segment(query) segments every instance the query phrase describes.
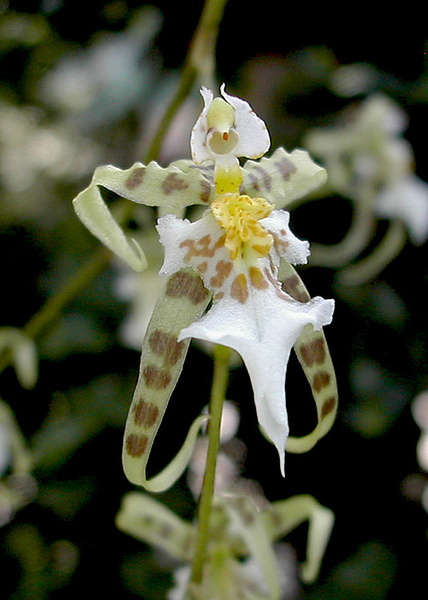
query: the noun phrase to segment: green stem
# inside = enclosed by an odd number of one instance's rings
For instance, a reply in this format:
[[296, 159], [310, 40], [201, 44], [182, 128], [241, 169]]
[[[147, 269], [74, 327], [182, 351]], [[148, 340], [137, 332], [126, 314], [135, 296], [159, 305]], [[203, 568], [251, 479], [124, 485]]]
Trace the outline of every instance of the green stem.
[[[186, 62], [184, 66], [176, 93], [165, 113], [157, 132], [147, 153], [145, 162], [155, 159], [158, 155], [164, 138], [173, 119], [180, 107], [187, 98], [198, 75], [208, 77], [213, 75], [215, 62], [214, 53], [219, 27], [227, 0], [206, 0], [197, 29], [194, 36]], [[44, 331], [46, 327], [56, 320], [65, 306], [79, 294], [109, 263], [110, 254], [105, 248], [101, 248], [95, 255], [87, 260], [83, 265], [64, 285], [53, 297], [49, 299], [39, 312], [33, 316], [24, 328], [24, 332], [32, 339]], [[11, 358], [10, 352], [4, 352], [0, 357], [0, 373], [10, 364]], [[121, 217], [129, 216], [128, 212]]]
[[222, 412], [228, 381], [231, 349], [218, 345], [214, 349], [214, 370], [209, 410], [210, 416], [208, 427], [208, 449], [204, 476], [198, 511], [198, 522], [192, 571], [188, 589], [190, 597], [201, 597], [198, 593], [192, 595], [192, 591], [197, 592], [202, 584], [206, 559], [208, 542], [210, 534], [210, 521], [214, 495], [217, 458], [220, 442], [220, 431]]
[[[44, 332], [49, 325], [55, 322], [60, 315], [65, 306], [68, 304], [82, 292], [107, 265], [110, 259], [110, 252], [102, 246], [90, 259], [86, 261], [78, 271], [64, 283], [62, 287], [50, 298], [46, 302], [42, 307], [39, 312], [34, 315], [23, 328], [23, 332], [31, 339], [34, 339]], [[8, 350], [0, 355], [0, 373], [11, 363], [11, 354]]]
[[156, 159], [159, 155], [165, 135], [178, 111], [189, 95], [198, 77], [210, 83], [213, 78], [215, 67], [215, 51], [219, 28], [227, 0], [206, 0], [197, 28], [193, 37], [188, 55], [182, 71], [180, 81], [175, 94], [163, 117], [147, 153], [146, 162]]

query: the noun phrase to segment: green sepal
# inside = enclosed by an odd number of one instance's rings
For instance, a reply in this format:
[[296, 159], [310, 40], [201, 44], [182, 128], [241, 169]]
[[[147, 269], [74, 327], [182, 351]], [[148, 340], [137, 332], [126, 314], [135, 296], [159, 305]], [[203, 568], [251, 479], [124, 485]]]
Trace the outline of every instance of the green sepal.
[[309, 522], [307, 547], [305, 563], [301, 567], [301, 578], [306, 583], [313, 583], [318, 576], [324, 554], [334, 523], [334, 515], [331, 510], [321, 505], [311, 495], [298, 495], [284, 500], [275, 502], [262, 513], [264, 525], [272, 540], [277, 540], [287, 535], [305, 521]]
[[154, 160], [146, 166], [141, 163], [135, 163], [131, 168], [124, 170], [110, 165], [97, 167], [90, 185], [73, 200], [75, 212], [83, 223], [99, 240], [136, 270], [141, 271], [147, 266], [143, 251], [134, 239], [129, 239], [117, 222], [103, 198], [100, 188], [104, 188], [124, 198], [139, 204], [168, 208], [173, 211], [195, 204], [207, 204], [210, 196], [211, 184], [205, 176], [203, 170], [195, 169], [191, 160], [180, 160], [163, 169]]
[[36, 347], [33, 340], [28, 337], [24, 332], [19, 329], [11, 327], [2, 327], [0, 330], [0, 351], [10, 351], [12, 362], [15, 369], [18, 380], [23, 388], [30, 389], [36, 384], [38, 373], [38, 365]]
[[173, 460], [157, 475], [148, 480], [146, 474], [146, 469], [152, 446], [170, 398], [181, 372], [190, 340], [177, 341], [180, 331], [201, 317], [206, 308], [211, 296], [204, 286], [200, 277], [191, 269], [182, 269], [168, 278], [163, 295], [157, 302], [144, 339], [138, 379], [128, 416], [124, 435], [123, 456], [123, 465], [126, 476], [133, 484], [140, 485], [153, 492], [161, 492], [171, 486], [181, 475], [188, 463], [200, 427], [209, 416], [200, 416], [193, 422], [182, 448]]
[[[317, 424], [315, 428], [310, 434], [300, 437], [289, 436], [286, 446], [286, 451], [294, 453], [303, 453], [310, 450], [331, 428], [336, 416], [338, 404], [338, 395], [336, 375], [326, 339], [323, 330], [315, 331], [311, 325], [307, 325], [294, 346], [295, 352], [309, 383], [316, 406], [317, 416]], [[301, 303], [310, 301], [310, 295], [296, 271], [287, 261], [281, 260], [279, 278], [285, 292]]]
[[293, 201], [305, 196], [325, 183], [327, 179], [327, 174], [326, 170], [314, 162], [306, 151], [297, 149], [288, 154], [283, 148], [278, 148], [271, 157], [262, 159], [258, 161], [247, 161], [244, 165], [243, 171], [244, 177], [241, 192], [252, 197], [263, 197], [273, 204], [276, 209], [283, 209], [288, 207]]
[[192, 553], [195, 531], [191, 524], [184, 521], [162, 504], [148, 495], [140, 492], [129, 492], [123, 497], [120, 509], [116, 517], [116, 526], [123, 532], [143, 542], [160, 548], [177, 560], [190, 561], [192, 557]]
[[117, 222], [110, 211], [101, 194], [99, 188], [92, 184], [80, 193], [73, 201], [74, 210], [79, 218], [92, 234], [114, 253], [121, 258], [133, 269], [140, 272], [146, 268], [147, 262], [143, 251], [137, 242], [133, 238], [129, 239]]

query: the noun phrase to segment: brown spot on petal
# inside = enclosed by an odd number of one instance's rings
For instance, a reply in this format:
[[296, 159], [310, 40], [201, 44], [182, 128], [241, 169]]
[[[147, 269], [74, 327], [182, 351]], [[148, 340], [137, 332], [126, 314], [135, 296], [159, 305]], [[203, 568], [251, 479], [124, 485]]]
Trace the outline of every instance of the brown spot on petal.
[[[257, 171], [256, 180], [262, 184], [267, 191], [271, 191], [271, 177], [269, 173], [259, 165], [254, 167], [253, 171]], [[256, 189], [260, 189], [259, 188], [258, 184]]]
[[143, 376], [147, 387], [160, 390], [166, 388], [169, 384], [171, 380], [171, 376], [169, 372], [165, 370], [159, 368], [154, 365], [147, 365], [143, 370]]
[[312, 384], [313, 389], [317, 392], [320, 392], [320, 390], [329, 385], [331, 379], [330, 374], [326, 371], [318, 371], [315, 375], [313, 379]]
[[220, 260], [216, 265], [216, 275], [210, 278], [210, 286], [216, 288], [216, 287], [220, 288], [223, 286], [224, 282], [227, 278], [231, 272], [233, 267], [232, 263], [222, 260]]
[[130, 434], [126, 439], [125, 446], [128, 454], [133, 457], [138, 457], [142, 456], [145, 452], [147, 448], [148, 442], [148, 437], [144, 435]]
[[172, 366], [178, 361], [182, 354], [185, 344], [184, 342], [178, 342], [176, 336], [158, 330], [154, 330], [149, 337], [149, 344], [152, 351], [156, 354], [164, 357], [164, 366]]
[[261, 270], [257, 267], [251, 266], [249, 269], [249, 274], [250, 280], [253, 286], [258, 289], [262, 290], [268, 288], [269, 285]]
[[167, 195], [180, 191], [184, 190], [188, 188], [188, 184], [185, 179], [181, 177], [176, 173], [170, 173], [165, 179], [162, 183], [161, 188], [163, 193]]
[[231, 288], [231, 297], [237, 300], [242, 304], [246, 302], [249, 296], [247, 281], [245, 275], [241, 273], [241, 274], [237, 275], [232, 283]]
[[325, 342], [323, 338], [319, 337], [320, 338], [316, 338], [311, 342], [302, 346], [300, 349], [301, 357], [304, 363], [309, 367], [315, 364], [322, 364], [326, 357], [326, 351]]
[[300, 280], [298, 276], [294, 275], [294, 276], [289, 277], [282, 282], [282, 289], [294, 299], [300, 302], [305, 303], [310, 301], [310, 296], [307, 292], [301, 285]]
[[292, 162], [288, 159], [288, 158], [284, 157], [283, 158], [275, 162], [275, 165], [283, 178], [286, 182], [289, 179], [292, 174], [296, 172], [296, 168]]
[[125, 182], [125, 186], [128, 190], [132, 190], [137, 187], [142, 183], [146, 171], [146, 167], [142, 166], [143, 167], [136, 167], [130, 174]]
[[159, 414], [159, 410], [157, 406], [150, 402], [140, 399], [133, 407], [132, 411], [134, 417], [134, 421], [136, 425], [149, 428], [153, 426], [156, 422], [158, 418]]
[[323, 419], [328, 415], [335, 410], [337, 402], [337, 400], [335, 396], [328, 398], [324, 403], [321, 409], [321, 418]]
[[166, 290], [166, 295], [173, 298], [187, 298], [195, 305], [205, 301], [209, 293], [200, 277], [184, 271], [179, 271], [170, 277], [167, 283]]
[[200, 200], [206, 204], [209, 200], [212, 186], [211, 185], [208, 181], [205, 181], [201, 182], [201, 187]]

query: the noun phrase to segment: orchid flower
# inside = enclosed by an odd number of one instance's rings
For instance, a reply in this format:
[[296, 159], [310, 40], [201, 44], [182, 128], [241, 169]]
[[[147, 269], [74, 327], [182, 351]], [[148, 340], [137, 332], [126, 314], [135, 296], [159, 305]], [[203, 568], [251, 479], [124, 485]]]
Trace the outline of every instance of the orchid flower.
[[[248, 497], [230, 494], [216, 499], [212, 517], [212, 522], [203, 590], [195, 590], [194, 598], [232, 600], [238, 597], [248, 600], [280, 600], [282, 585], [289, 583], [280, 581], [284, 565], [278, 565], [274, 544], [305, 521], [309, 521], [306, 561], [301, 567], [301, 577], [304, 582], [311, 583], [317, 578], [334, 520], [332, 511], [321, 505], [311, 496], [301, 495], [270, 504], [265, 501], [266, 506], [260, 511]], [[146, 543], [156, 546], [180, 562], [187, 563], [192, 560], [195, 535], [194, 526], [178, 517], [163, 505], [148, 495], [138, 492], [129, 492], [123, 500], [115, 522], [120, 530]], [[184, 597], [191, 569], [186, 564], [176, 571], [176, 584], [169, 594], [169, 600], [180, 600]]]
[[351, 112], [351, 118], [335, 126], [313, 130], [306, 138], [305, 142], [310, 150], [324, 162], [329, 174], [329, 187], [333, 192], [338, 193], [354, 201], [354, 222], [345, 239], [331, 247], [315, 246], [312, 262], [326, 265], [339, 266], [348, 263], [359, 255], [369, 243], [375, 219], [385, 219], [391, 222], [384, 239], [373, 252], [359, 263], [349, 266], [346, 270], [349, 274], [349, 282], [362, 282], [362, 276], [373, 277], [396, 256], [404, 244], [407, 232], [412, 244], [421, 245], [428, 239], [428, 185], [414, 173], [414, 158], [411, 145], [403, 136], [407, 121], [405, 113], [389, 98], [379, 94], [368, 98], [356, 109]]
[[[188, 461], [199, 428], [206, 416], [196, 418], [178, 455], [161, 473], [150, 480], [146, 476], [146, 466], [155, 436], [180, 373], [191, 337], [228, 346], [240, 354], [248, 370], [253, 388], [258, 418], [262, 430], [277, 448], [283, 474], [285, 445], [297, 453], [310, 449], [331, 427], [337, 407], [337, 393], [334, 372], [322, 328], [332, 320], [333, 301], [310, 297], [292, 266], [305, 263], [309, 254], [309, 243], [297, 239], [289, 229], [289, 214], [281, 209], [325, 182], [326, 171], [314, 163], [305, 151], [295, 150], [290, 154], [280, 147], [271, 157], [240, 165], [239, 158], [259, 159], [269, 150], [270, 140], [265, 124], [244, 100], [227, 95], [222, 85], [220, 97], [214, 98], [212, 92], [202, 87], [204, 107], [191, 134], [192, 160], [177, 161], [165, 169], [153, 162], [146, 166], [139, 163], [125, 171], [110, 166], [97, 168], [91, 185], [73, 201], [77, 214], [95, 235], [136, 269], [144, 268], [143, 252], [120, 228], [103, 199], [99, 188], [103, 187], [137, 203], [175, 209], [193, 204], [204, 204], [208, 210], [194, 223], [169, 214], [159, 219], [157, 228], [166, 253], [161, 273], [168, 277], [163, 295], [156, 306], [144, 340], [140, 374], [126, 425], [123, 455], [125, 473], [130, 480], [153, 491], [165, 489], [182, 473]], [[302, 438], [288, 438], [289, 432], [284, 388], [288, 359], [293, 346], [309, 381], [317, 405], [318, 424], [313, 432]], [[285, 274], [283, 284], [279, 280], [279, 270]]]

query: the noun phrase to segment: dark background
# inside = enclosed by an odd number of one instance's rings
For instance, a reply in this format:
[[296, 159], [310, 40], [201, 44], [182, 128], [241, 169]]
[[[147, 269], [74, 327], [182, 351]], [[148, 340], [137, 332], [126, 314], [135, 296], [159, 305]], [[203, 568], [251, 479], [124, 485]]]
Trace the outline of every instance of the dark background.
[[[301, 599], [393, 600], [412, 595], [422, 597], [427, 589], [427, 515], [422, 506], [420, 491], [428, 480], [416, 460], [416, 444], [420, 434], [410, 411], [415, 395], [427, 388], [427, 246], [415, 247], [408, 243], [400, 255], [374, 280], [356, 289], [339, 286], [333, 269], [307, 267], [301, 275], [312, 294], [336, 299], [335, 321], [326, 331], [339, 382], [340, 406], [337, 422], [327, 437], [308, 455], [286, 457], [286, 479], [280, 477], [275, 450], [259, 435], [249, 382], [244, 369], [233, 370], [228, 397], [241, 407], [241, 423], [238, 435], [249, 448], [243, 476], [260, 482], [268, 499], [274, 501], [299, 493], [310, 493], [336, 513], [336, 523], [317, 586], [300, 588]], [[162, 597], [169, 585], [169, 564], [150, 549], [117, 531], [113, 522], [123, 494], [131, 488], [122, 473], [120, 461], [122, 430], [138, 369], [139, 354], [118, 339], [118, 330], [128, 307], [113, 293], [118, 269], [112, 265], [66, 308], [62, 317], [39, 339], [40, 375], [35, 390], [22, 391], [11, 368], [1, 374], [1, 395], [15, 411], [20, 426], [37, 455], [38, 497], [0, 531], [1, 598], [62, 599], [111, 593], [123, 599]], [[0, 183], [1, 324], [21, 327], [99, 246], [74, 216], [70, 201], [88, 182], [94, 167], [101, 162], [124, 167], [141, 158], [152, 111], [175, 84], [203, 3], [153, 2], [163, 19], [157, 34], [138, 59], [144, 74], [141, 88], [113, 109], [91, 105], [87, 112], [71, 113], [41, 91], [46, 77], [68, 56], [86, 57], [103, 33], [124, 33], [141, 2], [47, 1], [43, 2], [0, 2], [0, 101], [13, 109], [16, 119], [31, 106], [38, 128], [64, 127], [62, 135], [75, 143], [75, 153], [93, 143], [96, 152], [82, 170], [50, 170], [36, 163], [31, 187]], [[268, 124], [274, 146], [297, 147], [310, 127], [328, 124], [337, 113], [375, 91], [385, 92], [410, 115], [406, 137], [413, 145], [418, 176], [428, 180], [426, 153], [427, 54], [426, 20], [409, 6], [398, 9], [370, 3], [333, 9], [316, 4], [289, 5], [268, 1], [250, 7], [248, 2], [230, 0], [219, 37], [217, 75], [231, 93], [243, 95]], [[163, 424], [153, 470], [176, 451], [191, 420], [208, 400], [212, 360], [197, 348], [192, 348]], [[351, 207], [346, 199], [332, 198], [297, 210], [293, 216], [294, 232], [306, 240], [337, 243], [349, 226]], [[351, 98], [337, 96], [328, 83], [337, 66], [366, 62], [375, 74], [371, 88]], [[292, 431], [304, 432], [311, 400], [296, 363], [292, 361], [287, 388]], [[184, 518], [191, 518], [195, 504], [184, 480], [161, 498]], [[305, 531], [302, 527], [289, 538], [300, 558], [304, 556]], [[0, 158], [9, 156], [8, 144], [20, 143], [15, 135], [0, 138]], [[17, 154], [31, 166], [31, 133]], [[21, 25], [17, 28], [4, 27], [12, 15]], [[378, 222], [376, 236], [382, 237], [386, 223]], [[134, 82], [125, 75], [122, 83], [128, 91]], [[182, 157], [188, 157], [188, 148], [183, 144]]]

